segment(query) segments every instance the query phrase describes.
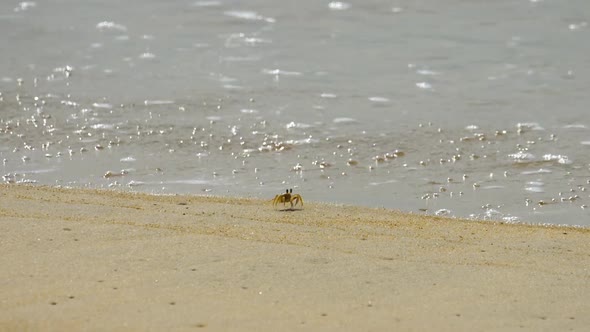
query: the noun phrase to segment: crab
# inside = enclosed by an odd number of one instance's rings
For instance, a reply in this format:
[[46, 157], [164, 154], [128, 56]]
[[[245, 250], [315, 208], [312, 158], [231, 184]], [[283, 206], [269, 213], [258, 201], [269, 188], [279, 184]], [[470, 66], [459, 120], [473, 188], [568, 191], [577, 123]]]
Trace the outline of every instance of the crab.
[[303, 201], [302, 197], [298, 194], [292, 194], [292, 189], [286, 189], [285, 193], [280, 195], [276, 195], [273, 200], [273, 206], [275, 206], [280, 203], [282, 203], [285, 205], [288, 201], [291, 205], [291, 209], [300, 202], [302, 207], [303, 205]]

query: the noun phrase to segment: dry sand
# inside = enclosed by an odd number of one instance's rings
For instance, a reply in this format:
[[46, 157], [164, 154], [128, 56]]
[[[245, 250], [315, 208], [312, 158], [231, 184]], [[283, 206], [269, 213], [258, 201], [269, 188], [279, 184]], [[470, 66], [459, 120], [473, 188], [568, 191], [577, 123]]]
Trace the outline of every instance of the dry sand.
[[302, 211], [275, 211], [269, 201], [188, 196], [156, 196], [105, 191], [9, 185], [0, 185], [0, 331], [53, 331], [82, 330], [125, 331], [209, 330], [218, 331], [476, 331], [505, 330], [586, 331], [590, 324], [590, 229], [538, 227], [467, 221], [403, 214], [387, 210], [307, 203]]

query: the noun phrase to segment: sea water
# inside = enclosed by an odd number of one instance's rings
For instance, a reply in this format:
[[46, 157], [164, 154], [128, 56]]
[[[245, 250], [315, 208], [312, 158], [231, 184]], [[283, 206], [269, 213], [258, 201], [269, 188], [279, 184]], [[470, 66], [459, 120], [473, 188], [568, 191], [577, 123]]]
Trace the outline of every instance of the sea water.
[[590, 2], [585, 0], [431, 1], [397, 0], [280, 2], [268, 0], [97, 1], [50, 0], [0, 2], [0, 169], [3, 182], [118, 189], [164, 194], [180, 193], [254, 197], [269, 199], [291, 187], [306, 200], [390, 208], [415, 213], [512, 222], [590, 226], [590, 26]]

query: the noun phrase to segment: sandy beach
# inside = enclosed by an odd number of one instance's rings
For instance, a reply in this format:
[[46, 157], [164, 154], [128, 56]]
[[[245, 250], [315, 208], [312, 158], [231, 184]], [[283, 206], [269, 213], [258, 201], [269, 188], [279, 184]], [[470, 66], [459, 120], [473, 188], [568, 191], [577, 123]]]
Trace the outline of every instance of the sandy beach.
[[32, 186], [0, 185], [0, 331], [164, 331], [168, 330], [257, 331], [495, 331], [584, 331], [590, 324], [590, 229], [514, 225], [468, 221], [404, 214], [388, 210], [320, 204], [306, 201], [303, 209], [282, 212], [266, 200], [189, 196], [162, 196], [82, 189], [63, 189]]

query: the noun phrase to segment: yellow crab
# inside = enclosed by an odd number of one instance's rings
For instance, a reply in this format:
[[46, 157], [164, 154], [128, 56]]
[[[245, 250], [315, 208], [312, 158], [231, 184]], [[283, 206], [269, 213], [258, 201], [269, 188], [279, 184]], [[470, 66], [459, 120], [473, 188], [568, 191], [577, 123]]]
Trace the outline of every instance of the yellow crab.
[[302, 197], [298, 194], [292, 194], [292, 189], [287, 189], [285, 193], [285, 194], [280, 195], [276, 195], [273, 200], [273, 206], [275, 206], [280, 203], [282, 203], [285, 205], [288, 201], [291, 205], [291, 209], [292, 208], [300, 202], [301, 202], [301, 206], [303, 206], [303, 201]]

